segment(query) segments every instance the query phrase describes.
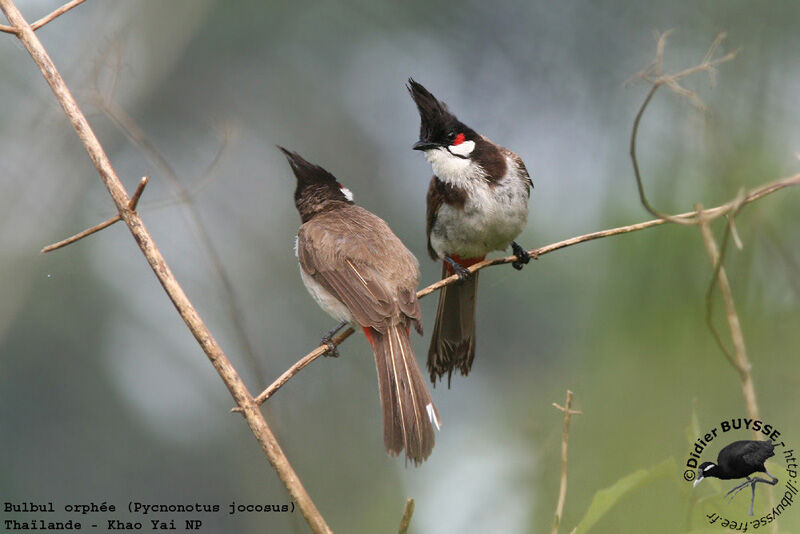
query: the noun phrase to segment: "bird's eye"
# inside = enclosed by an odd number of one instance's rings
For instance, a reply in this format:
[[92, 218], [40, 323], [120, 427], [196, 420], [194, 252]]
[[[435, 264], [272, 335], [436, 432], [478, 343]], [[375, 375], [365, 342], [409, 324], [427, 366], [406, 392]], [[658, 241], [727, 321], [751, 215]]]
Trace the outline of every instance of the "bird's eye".
[[459, 145], [465, 141], [465, 136], [463, 133], [459, 133], [455, 138], [452, 143], [453, 147]]

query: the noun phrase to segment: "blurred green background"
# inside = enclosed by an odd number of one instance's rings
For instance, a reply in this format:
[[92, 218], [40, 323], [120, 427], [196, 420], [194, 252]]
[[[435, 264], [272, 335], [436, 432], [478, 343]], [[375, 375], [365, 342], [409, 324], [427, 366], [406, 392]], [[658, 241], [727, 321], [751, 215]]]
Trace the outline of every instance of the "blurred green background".
[[[403, 85], [411, 75], [448, 103], [461, 120], [522, 156], [535, 182], [528, 227], [518, 241], [529, 247], [649, 218], [638, 202], [628, 152], [630, 126], [647, 88], [623, 83], [654, 59], [656, 31], [674, 28], [665, 57], [668, 72], [698, 64], [717, 32], [728, 32], [722, 52], [742, 48], [737, 58], [721, 67], [714, 86], [702, 74], [686, 82], [709, 106], [705, 114], [667, 90], [658, 93], [641, 126], [640, 160], [652, 202], [664, 210], [680, 211], [727, 202], [737, 191], [798, 172], [800, 144], [800, 4], [788, 2], [591, 2], [223, 2], [90, 1], [37, 32], [95, 127], [129, 192], [144, 174], [152, 176], [139, 210], [180, 282], [255, 394], [313, 347], [334, 322], [316, 306], [301, 284], [291, 246], [300, 220], [293, 204], [294, 177], [274, 145], [278, 142], [325, 166], [354, 192], [358, 203], [383, 217], [421, 261], [421, 284], [435, 282], [441, 270], [425, 254], [424, 199], [431, 167], [409, 147], [418, 137], [418, 115]], [[727, 507], [720, 500], [729, 483], [691, 489], [681, 478], [693, 409], [701, 430], [745, 413], [737, 373], [728, 365], [704, 324], [704, 297], [711, 268], [697, 229], [667, 226], [572, 247], [543, 257], [520, 273], [503, 266], [482, 273], [477, 357], [471, 375], [432, 391], [444, 423], [432, 457], [416, 469], [384, 454], [374, 363], [362, 335], [343, 344], [340, 359], [320, 359], [297, 376], [270, 401], [265, 411], [298, 475], [335, 532], [395, 532], [406, 497], [417, 499], [412, 533], [549, 532], [558, 496], [562, 415], [552, 407], [571, 389], [583, 414], [573, 419], [563, 533], [579, 523], [596, 492], [635, 470], [675, 457], [676, 470], [631, 492], [594, 526], [593, 532], [676, 532], [702, 528], [706, 509], [745, 519], [747, 491]], [[150, 503], [287, 503], [288, 496], [241, 418], [228, 413], [232, 398], [170, 304], [126, 229], [120, 224], [51, 255], [38, 250], [113, 215], [113, 206], [86, 154], [31, 59], [13, 36], [1, 34], [0, 49], [0, 500], [7, 501]], [[800, 191], [788, 189], [747, 207], [737, 220], [744, 250], [731, 249], [727, 266], [752, 363], [762, 416], [800, 448], [798, 350], [800, 346]], [[202, 516], [205, 532], [307, 532], [300, 514], [219, 514]], [[150, 152], [132, 144], [103, 110], [98, 93], [129, 115], [191, 193], [194, 217]], [[254, 359], [236, 326], [227, 291], [196, 227], [199, 219], [225, 267]], [[19, 7], [33, 21], [60, 5], [52, 0], [26, 0]], [[800, 503], [777, 521], [782, 533], [800, 529]], [[428, 332], [436, 298], [422, 300]], [[423, 365], [428, 336], [412, 340]], [[728, 334], [718, 300], [716, 324]], [[755, 514], [766, 511], [760, 487]], [[711, 459], [724, 442], [709, 448]]]

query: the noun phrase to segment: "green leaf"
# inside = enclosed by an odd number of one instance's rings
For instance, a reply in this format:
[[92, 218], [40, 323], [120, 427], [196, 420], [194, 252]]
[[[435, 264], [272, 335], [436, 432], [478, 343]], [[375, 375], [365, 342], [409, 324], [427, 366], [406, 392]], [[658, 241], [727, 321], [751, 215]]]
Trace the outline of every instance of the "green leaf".
[[579, 534], [587, 532], [593, 526], [621, 499], [633, 490], [646, 483], [661, 477], [672, 475], [676, 472], [677, 468], [674, 458], [670, 458], [648, 469], [640, 469], [620, 479], [611, 486], [596, 492], [585, 515], [573, 532]]

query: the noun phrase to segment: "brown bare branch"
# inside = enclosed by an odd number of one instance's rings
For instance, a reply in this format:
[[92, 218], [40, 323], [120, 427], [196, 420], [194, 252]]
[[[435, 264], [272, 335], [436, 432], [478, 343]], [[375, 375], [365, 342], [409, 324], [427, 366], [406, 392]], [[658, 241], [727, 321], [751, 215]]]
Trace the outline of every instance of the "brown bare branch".
[[[70, 10], [84, 2], [86, 0], [73, 0], [71, 1], [38, 20], [29, 26], [34, 30], [34, 31], [45, 25], [54, 19]], [[0, 31], [17, 35], [17, 28], [3, 25], [0, 25]]]
[[[791, 186], [800, 185], [800, 173], [753, 189], [743, 196], [716, 207], [697, 211], [686, 212], [672, 217], [682, 219], [697, 218], [701, 215], [705, 220], [709, 221], [725, 215], [778, 190]], [[532, 257], [538, 257], [571, 246], [598, 239], [642, 230], [671, 222], [663, 218], [659, 218], [630, 225], [603, 230], [574, 237], [528, 251]], [[294, 375], [313, 361], [327, 352], [327, 345], [320, 345], [301, 359], [256, 398], [259, 405], [270, 397]], [[514, 254], [504, 257], [485, 260], [468, 267], [469, 271], [473, 273], [490, 266], [512, 263], [518, 259]], [[422, 298], [448, 285], [458, 282], [458, 275], [453, 275], [436, 282], [418, 291], [417, 297]], [[335, 341], [337, 345], [353, 333], [351, 328], [336, 337]]]
[[[309, 364], [330, 350], [329, 345], [320, 345], [293, 365], [286, 371], [265, 390], [255, 398], [256, 404], [261, 405], [268, 399], [292, 377]], [[349, 327], [331, 340], [334, 346], [337, 346], [355, 332], [353, 328]], [[241, 407], [235, 407], [230, 410], [233, 412], [241, 412]]]
[[[729, 280], [722, 262], [722, 256], [719, 251], [708, 222], [701, 218], [700, 225], [704, 244], [710, 259], [715, 268], [715, 279], [722, 295], [725, 307], [728, 324], [734, 348], [735, 359], [728, 357], [739, 373], [742, 392], [749, 417], [753, 419], [760, 419], [757, 401], [751, 373], [752, 367], [748, 357], [739, 319], [736, 309]], [[759, 434], [755, 433], [757, 439]]]
[[564, 413], [561, 450], [562, 464], [561, 477], [558, 502], [557, 503], [551, 534], [557, 534], [562, 519], [567, 487], [567, 468], [568, 454], [569, 424], [572, 415], [579, 415], [583, 412], [571, 409], [573, 395], [573, 391], [567, 390], [565, 403], [563, 407], [554, 402], [553, 406]]
[[12, 0], [0, 0], [0, 8], [16, 31], [17, 36], [35, 61], [85, 147], [111, 196], [122, 219], [128, 227], [156, 276], [175, 307], [213, 365], [238, 405], [243, 408], [243, 415], [270, 462], [314, 533], [331, 533], [330, 529], [308, 494], [241, 378], [207, 327], [179, 284], [138, 213], [128, 208], [131, 200], [103, 148], [53, 62], [31, 27], [24, 18]]
[[[106, 228], [121, 220], [121, 216], [118, 214], [96, 225], [66, 239], [45, 247], [39, 252], [47, 253], [64, 247], [86, 237]], [[140, 181], [128, 205], [128, 209], [135, 210], [139, 200], [149, 179], [146, 175]]]

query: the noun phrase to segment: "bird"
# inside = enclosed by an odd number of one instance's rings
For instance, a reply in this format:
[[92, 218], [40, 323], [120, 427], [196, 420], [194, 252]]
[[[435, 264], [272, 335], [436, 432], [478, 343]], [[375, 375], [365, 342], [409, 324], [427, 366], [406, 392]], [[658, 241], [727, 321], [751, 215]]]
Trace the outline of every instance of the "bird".
[[363, 331], [373, 349], [377, 370], [384, 425], [384, 444], [388, 453], [394, 457], [405, 450], [405, 459], [417, 465], [430, 456], [435, 442], [434, 425], [440, 429], [439, 415], [415, 357], [410, 340], [410, 326], [422, 334], [421, 312], [416, 293], [419, 275], [419, 262], [382, 219], [354, 203], [352, 193], [324, 168], [309, 162], [296, 153], [279, 146], [289, 162], [297, 182], [294, 198], [302, 223], [297, 234], [295, 250], [303, 283], [316, 302], [330, 315], [343, 323], [322, 339], [332, 347], [331, 336], [347, 322]]
[[469, 373], [475, 356], [476, 307], [478, 272], [472, 273], [466, 268], [483, 260], [489, 252], [507, 249], [510, 245], [517, 258], [512, 264], [518, 271], [531, 260], [531, 255], [515, 241], [526, 225], [532, 182], [523, 160], [514, 152], [491, 141], [462, 122], [439, 100], [421, 84], [409, 77], [407, 88], [418, 109], [421, 122], [419, 139], [411, 148], [423, 152], [434, 172], [427, 193], [426, 231], [428, 253], [434, 261], [442, 260], [442, 278], [457, 274], [461, 282], [441, 288], [428, 357], [427, 365], [432, 383], [448, 374], [448, 388], [455, 369], [465, 376]]
[[[766, 469], [764, 463], [769, 458], [774, 456], [774, 445], [772, 441], [741, 440], [733, 442], [721, 449], [718, 455], [716, 464], [712, 462], [703, 462], [698, 468], [697, 477], [693, 485], [695, 488], [704, 478], [714, 477], [724, 480], [746, 478], [746, 480], [726, 493], [730, 498], [728, 502], [732, 501], [736, 494], [749, 484], [751, 488], [751, 499], [749, 515], [753, 516], [753, 507], [756, 483], [763, 483], [773, 485], [778, 484], [778, 479], [770, 474]], [[755, 473], [764, 472], [771, 480], [767, 480], [760, 477], [750, 477]]]

